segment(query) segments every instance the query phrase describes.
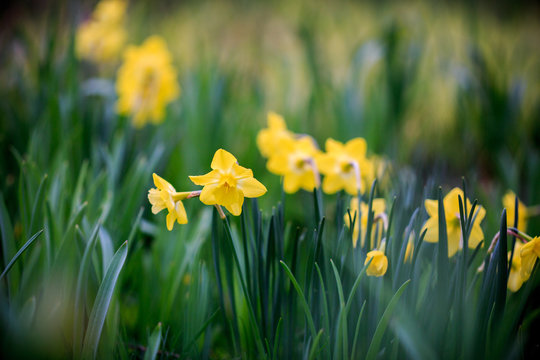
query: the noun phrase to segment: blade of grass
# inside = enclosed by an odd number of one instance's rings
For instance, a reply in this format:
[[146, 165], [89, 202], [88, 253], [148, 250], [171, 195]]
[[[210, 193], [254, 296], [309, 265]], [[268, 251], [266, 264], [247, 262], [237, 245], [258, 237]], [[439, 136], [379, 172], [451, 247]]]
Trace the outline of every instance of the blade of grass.
[[0, 276], [0, 281], [1, 281], [3, 277], [7, 275], [7, 274], [19, 258], [25, 251], [39, 236], [43, 232], [43, 228], [42, 230], [40, 230], [31, 237], [19, 250], [14, 256], [8, 264]]
[[145, 352], [144, 356], [144, 360], [153, 360], [155, 359], [158, 352], [161, 341], [162, 336], [161, 333], [161, 329], [162, 325], [160, 321], [153, 331], [148, 341], [148, 345]]

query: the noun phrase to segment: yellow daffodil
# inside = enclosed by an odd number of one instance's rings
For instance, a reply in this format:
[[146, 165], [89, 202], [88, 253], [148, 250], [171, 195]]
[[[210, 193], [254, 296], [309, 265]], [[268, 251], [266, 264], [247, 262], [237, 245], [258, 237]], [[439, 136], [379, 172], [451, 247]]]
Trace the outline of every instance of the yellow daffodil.
[[76, 48], [78, 56], [85, 59], [96, 62], [109, 62], [117, 59], [126, 39], [126, 33], [122, 24], [126, 8], [126, 2], [117, 0], [102, 0], [97, 6], [93, 14], [91, 19], [81, 25], [77, 31], [76, 42]]
[[370, 264], [366, 270], [366, 274], [369, 276], [381, 277], [386, 273], [388, 266], [388, 259], [382, 251], [378, 250], [374, 250], [367, 253], [367, 256], [364, 265], [365, 265], [373, 258]]
[[267, 158], [279, 150], [282, 140], [287, 139], [293, 139], [294, 135], [292, 132], [288, 131], [284, 120], [282, 116], [273, 112], [269, 112], [267, 115], [268, 128], [260, 130], [256, 139], [258, 148], [263, 156]]
[[266, 187], [253, 177], [253, 171], [238, 165], [237, 160], [232, 154], [222, 149], [218, 149], [214, 155], [211, 165], [212, 171], [204, 175], [198, 176], [190, 176], [191, 181], [197, 185], [204, 186], [200, 195], [200, 201], [207, 205], [222, 205], [232, 214], [236, 216], [241, 214], [244, 197], [253, 198], [262, 196], [267, 191]]
[[176, 220], [180, 224], [186, 224], [188, 221], [185, 209], [181, 200], [186, 199], [189, 193], [178, 193], [172, 185], [161, 177], [154, 173], [153, 176], [154, 183], [156, 187], [149, 190], [148, 195], [148, 199], [152, 206], [152, 213], [156, 214], [165, 209], [169, 210], [166, 219], [166, 224], [169, 231], [173, 229], [173, 226]]
[[533, 270], [536, 261], [539, 256], [540, 258], [540, 237], [534, 237], [533, 239], [522, 246], [520, 251], [521, 259], [521, 276], [524, 281], [529, 278]]
[[[353, 231], [353, 247], [356, 247], [358, 238], [358, 232], [361, 224], [362, 235], [361, 236], [361, 246], [364, 246], [366, 230], [368, 219], [368, 212], [369, 208], [368, 204], [361, 202], [360, 207], [360, 212], [359, 214], [358, 202], [358, 198], [352, 198], [350, 204], [350, 214], [354, 217], [356, 213], [355, 225]], [[372, 206], [372, 210], [374, 213], [374, 219], [383, 215], [385, 211], [385, 203], [384, 199], [377, 198], [379, 199], [373, 199]], [[350, 228], [350, 223], [349, 214], [345, 213], [345, 222]], [[373, 248], [374, 244], [375, 233], [376, 232], [372, 231], [372, 237], [371, 241], [370, 248]], [[377, 241], [377, 247], [380, 242], [382, 235], [382, 230], [379, 230], [379, 235]]]
[[[528, 279], [524, 279], [521, 274], [522, 264], [521, 256], [520, 252], [523, 245], [522, 241], [516, 240], [513, 257], [512, 258], [511, 268], [508, 279], [508, 289], [513, 292], [517, 292], [521, 287], [524, 281]], [[508, 260], [510, 260], [511, 254], [511, 250], [508, 253]]]
[[412, 258], [414, 253], [414, 240], [415, 234], [414, 236], [414, 231], [412, 231], [410, 236], [409, 237], [404, 257], [404, 263], [411, 262], [412, 262]]
[[118, 72], [118, 77], [116, 86], [119, 98], [117, 104], [117, 109], [119, 113], [132, 116], [132, 121], [135, 127], [139, 128], [143, 126], [149, 121], [156, 124], [163, 121], [166, 106], [180, 94], [180, 89], [176, 77], [176, 72], [171, 63], [171, 56], [163, 39], [157, 36], [151, 36], [139, 47], [131, 46], [124, 52], [124, 61]]
[[[502, 201], [503, 205], [507, 212], [507, 222], [508, 226], [514, 226], [515, 210], [515, 202], [516, 194], [509, 190], [504, 196]], [[522, 231], [526, 231], [527, 225], [527, 221], [529, 216], [527, 207], [518, 199], [518, 230]]]
[[301, 188], [307, 191], [313, 191], [313, 189], [319, 186], [319, 173], [315, 162], [315, 158], [319, 152], [312, 138], [308, 136], [304, 136], [298, 139], [284, 139], [281, 141], [280, 148], [276, 153], [272, 154], [267, 163], [267, 167], [269, 171], [275, 174], [283, 176], [283, 186], [286, 193], [293, 193], [297, 191]]
[[326, 152], [319, 155], [316, 160], [320, 171], [325, 177], [322, 184], [322, 188], [324, 192], [331, 194], [343, 189], [352, 196], [357, 195], [359, 191], [363, 191], [365, 188], [366, 178], [372, 177], [373, 167], [370, 161], [366, 158], [367, 144], [363, 138], [355, 138], [344, 144], [338, 141], [331, 139], [327, 139], [325, 146]]
[[[448, 257], [454, 256], [457, 251], [463, 247], [461, 232], [459, 206], [458, 196], [464, 197], [463, 191], [458, 188], [454, 188], [445, 196], [443, 200], [447, 230], [448, 240]], [[433, 243], [438, 242], [439, 238], [438, 224], [439, 220], [438, 215], [438, 200], [428, 200], [425, 200], [425, 207], [427, 212], [430, 217], [425, 223], [422, 231], [426, 229], [425, 241]], [[476, 209], [477, 213], [470, 234], [468, 242], [470, 248], [475, 248], [484, 239], [484, 235], [480, 225], [485, 216], [485, 209], [478, 205]], [[466, 200], [467, 207], [470, 212], [471, 206], [470, 200]]]

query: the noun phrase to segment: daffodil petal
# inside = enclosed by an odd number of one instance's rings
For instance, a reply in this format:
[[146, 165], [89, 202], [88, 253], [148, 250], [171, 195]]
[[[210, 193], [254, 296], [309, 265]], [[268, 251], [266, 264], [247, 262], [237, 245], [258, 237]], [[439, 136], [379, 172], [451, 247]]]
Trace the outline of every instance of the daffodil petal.
[[237, 189], [230, 189], [228, 193], [227, 200], [227, 201], [224, 205], [226, 208], [231, 214], [235, 216], [239, 216], [241, 214], [242, 210], [242, 206], [244, 199], [244, 197], [243, 192]]
[[182, 202], [177, 200], [175, 208], [176, 213], [176, 217], [179, 224], [184, 224], [188, 223], [188, 221], [186, 211]]
[[252, 177], [246, 178], [238, 180], [237, 186], [242, 192], [244, 196], [249, 198], [258, 197], [266, 193], [267, 191], [266, 187], [256, 179]]
[[422, 230], [427, 229], [425, 236], [424, 241], [432, 243], [437, 243], [439, 240], [438, 222], [438, 218], [434, 217], [430, 217], [426, 222]]
[[201, 202], [207, 205], [212, 205], [216, 204], [216, 201], [215, 192], [219, 186], [218, 184], [207, 184], [209, 185], [205, 185], [200, 194], [199, 198]]
[[253, 174], [252, 170], [241, 166], [235, 163], [232, 167], [232, 174], [233, 172], [235, 178], [237, 179], [248, 178], [253, 178]]
[[356, 158], [361, 157], [365, 157], [367, 149], [367, 144], [365, 139], [359, 137], [349, 140], [345, 145], [345, 149], [348, 153]]
[[170, 211], [167, 215], [166, 220], [167, 229], [170, 231], [172, 231], [174, 223], [176, 219], [175, 214], [171, 212]]
[[233, 164], [234, 164], [238, 161], [237, 160], [232, 154], [227, 151], [223, 149], [218, 149], [214, 155], [211, 165], [211, 169], [218, 170], [227, 171], [232, 168]]
[[298, 175], [294, 174], [286, 174], [283, 179], [283, 187], [285, 192], [288, 193], [293, 193], [297, 192], [300, 187], [300, 178]]
[[166, 190], [172, 192], [176, 192], [175, 188], [168, 182], [155, 173], [152, 173], [153, 177], [154, 183], [157, 188], [161, 190]]
[[438, 217], [438, 202], [439, 201], [435, 200], [426, 199], [424, 203], [426, 210], [426, 211], [430, 217]]
[[282, 116], [274, 112], [270, 111], [267, 115], [267, 119], [268, 127], [273, 130], [286, 130], [286, 124]]
[[343, 152], [344, 150], [344, 144], [331, 138], [328, 138], [325, 143], [325, 148], [328, 153], [337, 152]]
[[323, 180], [322, 187], [323, 191], [328, 194], [333, 194], [337, 192], [343, 188], [343, 183], [341, 177], [340, 177], [336, 175], [326, 175]]
[[448, 250], [448, 257], [453, 257], [459, 249], [460, 247], [461, 234], [461, 230], [459, 226], [447, 226], [447, 230]]
[[189, 176], [190, 180], [196, 185], [205, 186], [209, 184], [216, 183], [219, 181], [220, 177], [221, 176], [219, 171], [217, 170], [212, 170], [212, 171], [204, 175], [194, 176]]

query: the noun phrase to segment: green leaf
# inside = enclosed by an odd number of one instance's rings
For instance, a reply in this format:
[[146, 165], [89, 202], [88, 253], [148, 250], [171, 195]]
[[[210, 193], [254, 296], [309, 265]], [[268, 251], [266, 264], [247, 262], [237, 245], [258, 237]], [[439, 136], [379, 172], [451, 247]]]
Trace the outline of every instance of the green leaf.
[[367, 360], [374, 360], [379, 352], [382, 339], [398, 301], [411, 280], [406, 280], [396, 292], [390, 301], [381, 318], [378, 324], [369, 347], [366, 357]]
[[127, 240], [117, 251], [113, 257], [98, 291], [95, 302], [90, 315], [89, 322], [83, 346], [82, 355], [83, 359], [95, 359], [101, 334], [107, 313], [118, 278], [127, 256], [128, 248]]
[[150, 337], [149, 336], [148, 345], [146, 351], [144, 355], [144, 360], [153, 360], [155, 359], [158, 352], [161, 341], [162, 336], [161, 333], [161, 329], [162, 325], [160, 321], [157, 325], [153, 331]]
[[39, 236], [43, 232], [43, 228], [42, 230], [40, 230], [29, 239], [14, 256], [4, 270], [0, 276], [0, 280], [8, 273], [18, 259], [25, 251]]

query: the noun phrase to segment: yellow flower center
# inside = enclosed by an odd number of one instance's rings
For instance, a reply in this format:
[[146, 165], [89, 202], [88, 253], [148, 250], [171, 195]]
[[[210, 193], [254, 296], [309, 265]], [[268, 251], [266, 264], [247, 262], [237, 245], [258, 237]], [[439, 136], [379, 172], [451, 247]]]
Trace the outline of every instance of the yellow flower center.
[[228, 173], [227, 174], [223, 174], [220, 180], [220, 185], [224, 186], [227, 188], [236, 188], [237, 184], [237, 180], [236, 179], [232, 174]]

